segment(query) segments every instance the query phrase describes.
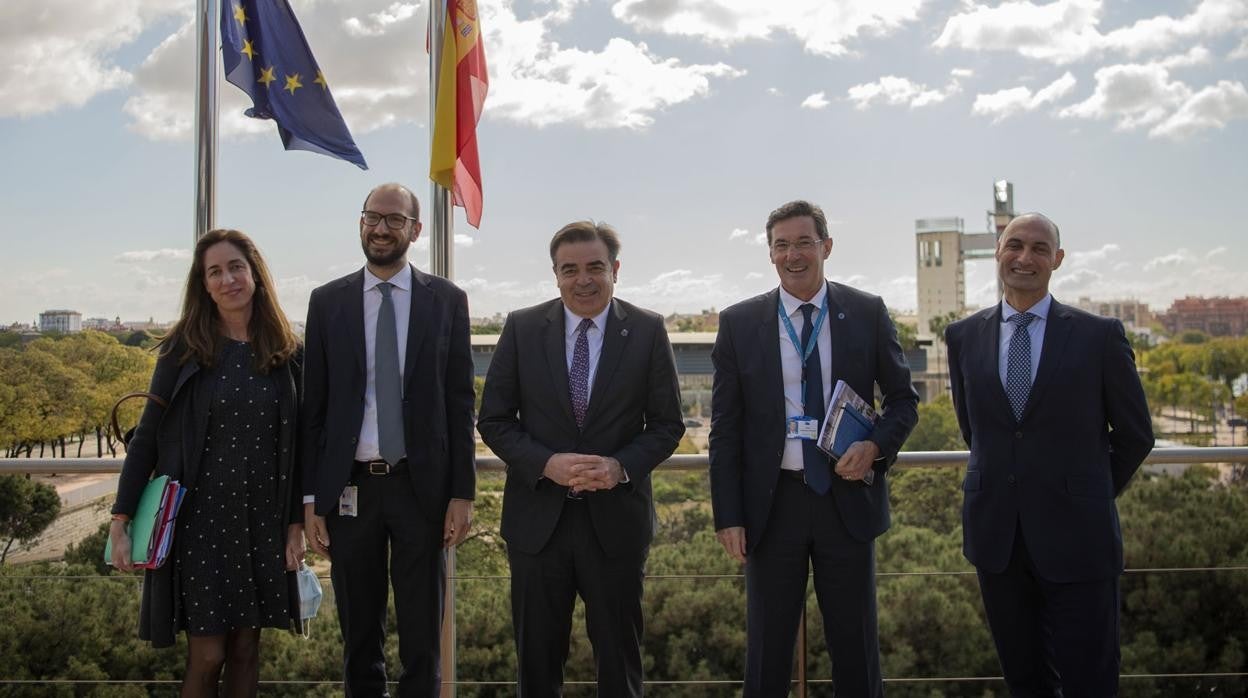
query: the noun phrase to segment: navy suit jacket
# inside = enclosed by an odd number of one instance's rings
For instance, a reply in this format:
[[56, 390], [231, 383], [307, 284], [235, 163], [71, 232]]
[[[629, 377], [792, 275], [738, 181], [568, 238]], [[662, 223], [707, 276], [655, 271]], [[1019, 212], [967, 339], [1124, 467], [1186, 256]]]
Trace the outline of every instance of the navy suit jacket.
[[[473, 499], [475, 490], [475, 443], [473, 431], [473, 378], [466, 294], [449, 281], [411, 268], [413, 280], [404, 369], [403, 416], [408, 468], [423, 515], [438, 524], [442, 522], [450, 498]], [[305, 336], [304, 386], [300, 425], [304, 494], [316, 496], [316, 512], [323, 516], [333, 510], [350, 477], [363, 418], [367, 377], [363, 300], [363, 269], [314, 289], [310, 297]]]
[[[713, 352], [714, 372], [710, 445], [710, 472], [715, 529], [744, 525], [750, 551], [762, 538], [771, 509], [785, 443], [786, 414], [783, 391], [778, 311], [778, 288], [723, 310]], [[894, 326], [880, 297], [829, 281], [828, 288], [831, 365], [831, 385], [843, 379], [861, 396], [872, 401], [877, 383], [883, 396], [880, 419], [869, 438], [879, 447], [881, 458], [875, 465], [876, 474], [873, 486], [833, 477], [832, 492], [846, 529], [857, 541], [868, 542], [886, 531], [890, 522], [886, 471], [917, 421], [917, 394]]]
[[685, 430], [673, 353], [661, 316], [613, 298], [583, 427], [576, 426], [569, 394], [564, 307], [559, 298], [509, 314], [488, 369], [478, 427], [483, 440], [507, 465], [501, 532], [510, 547], [527, 554], [539, 553], [553, 533], [567, 499], [567, 489], [543, 477], [544, 464], [556, 453], [568, 452], [615, 457], [627, 473], [630, 480], [610, 490], [585, 493], [586, 503], [598, 542], [609, 556], [635, 554], [651, 543], [655, 522], [650, 473], [675, 450]]
[[1001, 303], [952, 324], [946, 330], [952, 392], [961, 432], [971, 451], [964, 483], [963, 526], [964, 554], [973, 565], [987, 572], [1000, 573], [1009, 562], [1017, 526], [1021, 526], [1026, 547], [1040, 575], [1060, 584], [1109, 578], [1123, 569], [1121, 532], [1114, 498], [1122, 491], [1154, 444], [1149, 412], [1128, 341], [1119, 320], [1099, 317], [1053, 301], [1047, 318], [1039, 368], [1021, 418], [1015, 419], [999, 377]]

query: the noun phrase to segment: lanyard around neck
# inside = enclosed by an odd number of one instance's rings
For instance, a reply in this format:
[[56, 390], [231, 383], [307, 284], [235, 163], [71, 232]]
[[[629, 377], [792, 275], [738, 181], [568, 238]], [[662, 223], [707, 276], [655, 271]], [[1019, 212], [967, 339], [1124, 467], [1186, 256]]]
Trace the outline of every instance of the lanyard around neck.
[[825, 293], [818, 317], [815, 321], [807, 344], [804, 348], [786, 311], [782, 299], [778, 299], [778, 314], [785, 327], [791, 342], [798, 354], [801, 362], [801, 379], [802, 408], [805, 413], [806, 379], [806, 366], [808, 359], [818, 345], [819, 333], [828, 313], [828, 305], [827, 294]]

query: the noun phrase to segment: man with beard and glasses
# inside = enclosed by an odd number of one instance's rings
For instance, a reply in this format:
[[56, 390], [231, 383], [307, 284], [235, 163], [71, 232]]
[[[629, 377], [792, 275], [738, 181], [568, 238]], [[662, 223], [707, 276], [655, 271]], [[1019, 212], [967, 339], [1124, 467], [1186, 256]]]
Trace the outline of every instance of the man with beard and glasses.
[[435, 696], [439, 689], [440, 637], [445, 570], [444, 550], [463, 541], [471, 524], [475, 483], [472, 368], [466, 293], [445, 279], [425, 274], [407, 263], [406, 252], [421, 232], [418, 200], [411, 191], [397, 184], [383, 184], [369, 193], [360, 216], [360, 240], [367, 262], [364, 268], [313, 290], [309, 302], [305, 339], [304, 394], [300, 427], [306, 536], [312, 549], [332, 560], [331, 576], [344, 643], [344, 687], [348, 696], [388, 696], [384, 649], [389, 574], [394, 591], [402, 667], [397, 687], [400, 696]]

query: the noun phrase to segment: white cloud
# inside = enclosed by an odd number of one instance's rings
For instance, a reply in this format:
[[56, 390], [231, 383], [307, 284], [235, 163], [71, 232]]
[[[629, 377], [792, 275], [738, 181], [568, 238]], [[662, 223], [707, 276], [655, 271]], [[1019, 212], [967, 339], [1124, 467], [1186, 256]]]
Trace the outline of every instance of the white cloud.
[[1062, 118], [1111, 119], [1116, 121], [1116, 128], [1125, 131], [1148, 127], [1150, 137], [1166, 137], [1179, 140], [1209, 128], [1222, 128], [1231, 120], [1248, 118], [1248, 92], [1242, 83], [1224, 80], [1195, 92], [1186, 83], [1171, 78], [1170, 69], [1202, 61], [1208, 53], [1195, 49], [1184, 54], [1145, 64], [1120, 64], [1103, 67], [1095, 72], [1096, 87], [1092, 95], [1083, 101], [1063, 109], [1057, 114]]
[[1248, 58], [1248, 36], [1245, 36], [1237, 47], [1230, 52], [1227, 56], [1228, 60], [1238, 60]]
[[748, 236], [750, 234], [748, 230], [740, 228], [735, 228], [737, 229], [732, 230], [729, 236], [729, 240], [734, 240]]
[[672, 35], [696, 37], [712, 43], [730, 45], [741, 41], [768, 39], [777, 34], [787, 34], [797, 38], [808, 53], [825, 56], [841, 56], [852, 52], [848, 45], [863, 36], [883, 36], [916, 19], [923, 0], [838, 0], [787, 0], [783, 2], [763, 0], [618, 0], [611, 6], [614, 16], [641, 31], [653, 31]]
[[123, 252], [114, 257], [114, 261], [125, 263], [134, 263], [149, 262], [159, 260], [190, 260], [192, 251], [188, 249], [162, 248], [154, 250], [139, 250]]
[[1174, 252], [1169, 254], [1153, 258], [1144, 265], [1144, 271], [1151, 271], [1164, 268], [1180, 266], [1186, 264], [1192, 260], [1191, 255], [1187, 249], [1180, 248]]
[[112, 2], [105, 0], [46, 0], [27, 2], [9, 0], [0, 4], [0, 117], [29, 117], [67, 107], [81, 107], [96, 95], [128, 85], [133, 77], [116, 63], [116, 51], [134, 40], [155, 20], [173, 13], [189, 10], [184, 2], [161, 0]]
[[951, 70], [951, 76], [958, 78], [965, 78], [974, 76], [974, 71], [972, 69], [962, 68], [955, 68]]
[[1104, 6], [1103, 0], [1058, 0], [1043, 5], [1027, 0], [1014, 0], [992, 6], [972, 2], [961, 12], [948, 19], [942, 32], [933, 45], [938, 48], [958, 48], [974, 51], [1012, 51], [1029, 58], [1063, 64], [1094, 57], [1107, 52], [1120, 53], [1130, 57], [1167, 50], [1182, 42], [1214, 37], [1248, 27], [1248, 5], [1241, 0], [1202, 0], [1189, 14], [1176, 18], [1165, 14], [1140, 19], [1130, 25], [1103, 32], [1100, 27]]
[[1228, 251], [1228, 248], [1224, 246], [1219, 246], [1212, 249], [1206, 253], [1205, 258], [1208, 259], [1213, 259], [1218, 257], [1224, 254]]
[[804, 99], [800, 106], [804, 108], [815, 110], [819, 110], [828, 106], [829, 102], [826, 98], [824, 92], [820, 91], [812, 94]]
[[491, 75], [490, 94], [486, 103], [486, 114], [540, 127], [569, 122], [592, 128], [645, 128], [654, 121], [654, 114], [666, 108], [709, 93], [711, 78], [733, 78], [745, 73], [723, 63], [685, 65], [675, 58], [662, 58], [652, 53], [646, 44], [611, 37], [601, 51], [565, 48], [549, 36], [552, 28], [570, 15], [570, 4], [549, 13], [522, 20], [513, 11], [510, 0], [481, 5]]
[[991, 116], [994, 124], [1019, 113], [1032, 111], [1048, 103], [1056, 102], [1069, 93], [1075, 86], [1077, 79], [1068, 71], [1051, 83], [1033, 93], [1029, 88], [1022, 86], [1002, 90], [993, 93], [977, 95], [972, 108], [972, 113], [979, 116]]
[[907, 78], [890, 75], [883, 76], [874, 82], [855, 85], [849, 88], [847, 94], [850, 101], [854, 102], [857, 109], [864, 110], [876, 104], [895, 105], [907, 105], [912, 109], [939, 103], [961, 90], [956, 73], [944, 89], [933, 89], [924, 84], [916, 83]]
[[775, 87], [768, 87], [766, 90], [767, 94], [774, 96], [780, 96], [784, 93], [781, 90]]
[[1115, 243], [1107, 243], [1094, 250], [1080, 251], [1067, 251], [1065, 258], [1065, 264], [1068, 266], [1077, 267], [1103, 263], [1116, 253], [1120, 251], [1120, 246]]
[[1223, 128], [1229, 121], [1237, 119], [1248, 119], [1248, 91], [1242, 83], [1222, 80], [1215, 85], [1206, 87], [1192, 95], [1180, 105], [1176, 111], [1149, 131], [1149, 136], [1182, 139], [1209, 128]]
[[[471, 247], [475, 244], [476, 239], [466, 234], [454, 233], [454, 246], [457, 248], [467, 248]], [[412, 244], [411, 249], [417, 252], [427, 252], [430, 248], [430, 235], [421, 235], [416, 242]]]

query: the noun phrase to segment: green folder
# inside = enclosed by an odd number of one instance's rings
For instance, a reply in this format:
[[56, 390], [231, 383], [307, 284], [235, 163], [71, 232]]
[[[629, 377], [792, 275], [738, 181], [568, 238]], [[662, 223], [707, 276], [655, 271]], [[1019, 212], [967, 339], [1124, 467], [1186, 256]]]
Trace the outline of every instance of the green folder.
[[[166, 474], [154, 478], [147, 484], [140, 498], [135, 514], [126, 526], [131, 542], [132, 560], [133, 564], [146, 564], [152, 547], [152, 537], [159, 531], [159, 524], [164, 515], [164, 504], [170, 479]], [[111, 536], [105, 546], [104, 558], [106, 563], [111, 563]]]

